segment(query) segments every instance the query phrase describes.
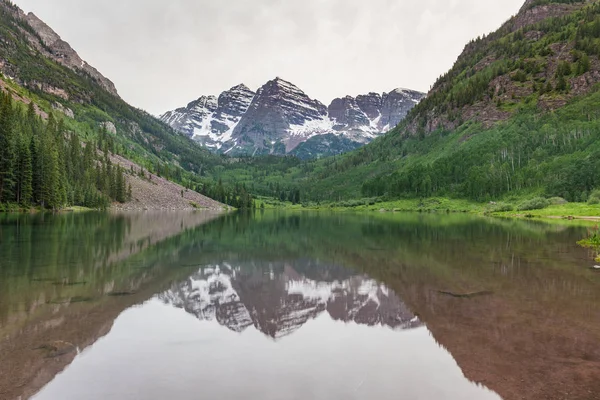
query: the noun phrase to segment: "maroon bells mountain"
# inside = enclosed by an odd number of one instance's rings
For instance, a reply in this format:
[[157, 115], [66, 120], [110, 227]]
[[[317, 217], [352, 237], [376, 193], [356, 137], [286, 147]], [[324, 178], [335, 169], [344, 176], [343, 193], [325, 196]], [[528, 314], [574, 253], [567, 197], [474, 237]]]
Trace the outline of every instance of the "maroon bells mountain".
[[243, 84], [224, 92], [219, 96], [203, 96], [184, 107], [162, 114], [161, 119], [175, 129], [217, 152], [233, 155], [290, 154], [314, 154], [308, 147], [326, 146], [326, 154], [337, 154], [363, 145], [394, 128], [425, 95], [421, 92], [405, 89], [396, 89], [384, 94], [372, 93], [355, 97], [349, 96], [334, 99], [328, 107], [319, 101], [311, 98], [295, 85], [279, 77], [266, 83], [255, 93]]

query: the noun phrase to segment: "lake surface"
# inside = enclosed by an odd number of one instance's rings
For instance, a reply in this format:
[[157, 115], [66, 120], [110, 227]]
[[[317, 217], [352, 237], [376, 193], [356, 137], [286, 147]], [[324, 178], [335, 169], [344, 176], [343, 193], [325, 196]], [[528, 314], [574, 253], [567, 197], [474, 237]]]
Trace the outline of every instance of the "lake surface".
[[0, 216], [0, 399], [244, 399], [600, 399], [600, 274], [591, 270], [594, 254], [575, 243], [587, 235], [587, 227], [443, 214], [348, 214], [257, 212], [252, 214], [164, 213]]

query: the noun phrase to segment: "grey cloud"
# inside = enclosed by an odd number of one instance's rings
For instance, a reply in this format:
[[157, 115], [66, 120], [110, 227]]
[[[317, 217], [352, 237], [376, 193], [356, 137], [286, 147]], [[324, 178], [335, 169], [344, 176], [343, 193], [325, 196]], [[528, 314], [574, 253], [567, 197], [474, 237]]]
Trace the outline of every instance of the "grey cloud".
[[387, 91], [399, 86], [426, 91], [439, 75], [450, 67], [468, 40], [495, 29], [518, 10], [524, 0], [175, 0], [15, 0], [25, 11], [32, 11], [49, 24], [87, 60], [115, 83], [121, 95], [132, 104], [157, 114], [184, 104], [202, 94], [215, 94], [241, 82], [255, 89], [270, 78], [280, 76], [297, 84], [311, 96], [327, 103], [334, 97], [371, 91]]

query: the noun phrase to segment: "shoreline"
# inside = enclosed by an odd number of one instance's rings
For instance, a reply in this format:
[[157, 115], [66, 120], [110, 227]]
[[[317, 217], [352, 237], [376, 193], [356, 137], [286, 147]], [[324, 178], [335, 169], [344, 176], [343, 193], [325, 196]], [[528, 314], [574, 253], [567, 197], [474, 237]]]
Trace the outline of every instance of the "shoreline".
[[[372, 202], [372, 204], [362, 204], [355, 206], [346, 206], [335, 203], [317, 205], [313, 204], [306, 205], [286, 203], [281, 203], [277, 205], [269, 204], [264, 209], [299, 211], [360, 212], [370, 213], [374, 212], [385, 213], [396, 213], [403, 212], [426, 213], [465, 214], [526, 220], [566, 221], [600, 222], [600, 205], [590, 205], [586, 203], [568, 203], [556, 205], [550, 205], [542, 209], [522, 211], [494, 211], [494, 207], [501, 203], [478, 203], [460, 199], [436, 198], [428, 199], [406, 199], [383, 202]], [[266, 204], [263, 199], [262, 204]]]

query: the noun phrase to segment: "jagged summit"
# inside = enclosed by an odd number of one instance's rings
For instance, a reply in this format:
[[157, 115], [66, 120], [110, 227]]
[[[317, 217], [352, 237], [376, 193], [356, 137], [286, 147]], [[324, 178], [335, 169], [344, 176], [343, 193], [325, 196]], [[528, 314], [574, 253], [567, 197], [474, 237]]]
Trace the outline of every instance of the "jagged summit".
[[243, 83], [241, 83], [231, 88], [231, 90], [250, 90], [248, 86], [247, 86]]
[[224, 144], [231, 140], [231, 136], [240, 119], [246, 112], [255, 95], [245, 84], [239, 84], [222, 93], [218, 97], [213, 95], [203, 96], [184, 107], [166, 113], [161, 116], [161, 120], [167, 123], [177, 130], [195, 139], [202, 144], [210, 148], [220, 150]]
[[[367, 143], [397, 125], [425, 95], [414, 90], [399, 88], [383, 94], [371, 93], [355, 97], [347, 96], [333, 100], [329, 106], [311, 98], [294, 84], [278, 76], [267, 82], [254, 93], [243, 84], [236, 86], [220, 95], [216, 103], [212, 99], [216, 96], [202, 96], [199, 107], [198, 100], [185, 107], [165, 113], [161, 119], [172, 127], [214, 150], [229, 154], [295, 154], [300, 146], [302, 154], [315, 154], [309, 147], [329, 150], [324, 154], [337, 154]], [[224, 123], [217, 108], [227, 109], [226, 114], [234, 116]], [[331, 134], [344, 140], [332, 140]], [[229, 110], [232, 105], [236, 110]]]

